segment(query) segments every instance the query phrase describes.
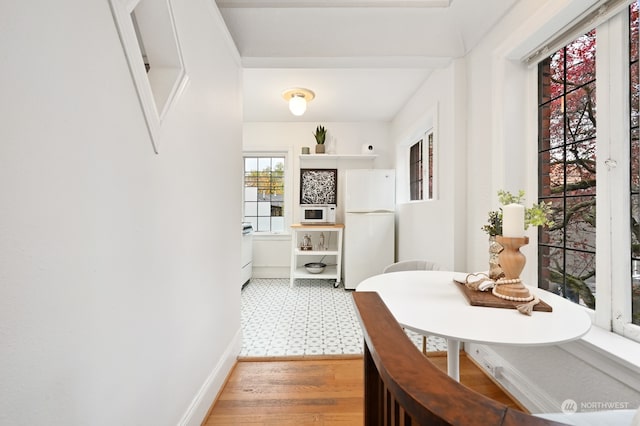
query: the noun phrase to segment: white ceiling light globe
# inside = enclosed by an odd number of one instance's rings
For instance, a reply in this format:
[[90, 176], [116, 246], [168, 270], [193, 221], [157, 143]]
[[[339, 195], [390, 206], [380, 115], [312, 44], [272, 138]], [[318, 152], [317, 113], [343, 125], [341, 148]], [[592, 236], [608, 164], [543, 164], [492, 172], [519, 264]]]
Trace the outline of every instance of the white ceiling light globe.
[[302, 116], [306, 110], [306, 101], [304, 97], [299, 95], [293, 95], [289, 101], [289, 108], [292, 114], [296, 116]]

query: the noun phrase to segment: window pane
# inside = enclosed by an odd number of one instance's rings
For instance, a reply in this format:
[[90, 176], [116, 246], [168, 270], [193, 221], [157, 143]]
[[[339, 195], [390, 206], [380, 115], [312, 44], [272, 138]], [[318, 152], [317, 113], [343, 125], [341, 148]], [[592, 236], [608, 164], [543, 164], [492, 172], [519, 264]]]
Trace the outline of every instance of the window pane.
[[640, 259], [640, 195], [635, 194], [631, 198], [631, 207], [632, 211], [631, 226], [632, 226], [631, 233], [632, 253], [632, 257], [635, 258]]
[[257, 201], [257, 187], [245, 187], [245, 193], [244, 198], [245, 202], [253, 201], [253, 202]]
[[562, 247], [564, 240], [564, 233], [565, 229], [564, 224], [564, 198], [556, 198], [550, 199], [546, 198], [543, 200], [547, 203], [551, 202], [552, 218], [555, 225], [552, 227], [541, 227], [539, 230], [539, 243], [558, 247]]
[[595, 253], [595, 197], [573, 197], [567, 199], [566, 204], [567, 205], [564, 219], [565, 223], [565, 244], [567, 248], [589, 251]]
[[640, 278], [634, 277], [632, 281], [632, 323], [640, 326]]
[[560, 98], [542, 106], [541, 107], [539, 113], [540, 126], [539, 133], [541, 139], [540, 144], [540, 150], [546, 150], [564, 145], [564, 98]]
[[540, 288], [545, 289], [557, 294], [562, 294], [561, 290], [564, 286], [564, 251], [560, 248], [549, 247], [543, 246], [539, 246], [539, 264], [541, 267], [539, 275], [539, 284]]
[[[550, 67], [549, 65], [552, 58], [547, 58], [542, 62], [546, 65], [538, 67], [538, 88], [540, 103], [547, 103], [556, 96], [559, 92], [556, 88], [558, 84], [555, 79], [552, 79], [549, 73], [556, 70], [557, 66]], [[554, 97], [554, 88], [556, 93]]]
[[271, 186], [270, 188], [272, 200], [276, 199], [278, 195], [282, 201], [284, 193], [284, 176], [274, 175], [271, 180]]
[[269, 202], [258, 202], [257, 204], [257, 208], [258, 216], [265, 216], [270, 217], [271, 215], [271, 203]]
[[546, 103], [551, 100], [556, 99], [563, 94], [564, 88], [564, 51], [561, 50], [552, 55], [540, 64], [544, 66], [539, 67], [539, 90], [541, 103]]
[[428, 152], [427, 159], [428, 163], [427, 168], [428, 193], [427, 198], [429, 199], [433, 199], [434, 162], [434, 152], [433, 133], [428, 134]]
[[566, 101], [567, 143], [581, 141], [596, 137], [596, 110], [595, 81], [570, 92], [566, 96]]
[[246, 158], [245, 159], [245, 174], [248, 172], [254, 172], [258, 170], [258, 165], [257, 158], [252, 158], [248, 157]]
[[560, 148], [549, 151], [543, 151], [539, 156], [540, 178], [540, 194], [546, 196], [562, 195], [564, 192], [565, 175], [564, 164], [564, 148]]
[[639, 8], [637, 0], [630, 5], [630, 62], [638, 61], [638, 41], [639, 36], [638, 25]]
[[271, 169], [271, 158], [259, 158], [258, 161], [258, 170], [262, 172], [269, 172]]
[[270, 180], [268, 175], [261, 175], [261, 178], [258, 187], [258, 200], [261, 201], [265, 201], [270, 199]]
[[569, 195], [582, 195], [591, 194], [595, 195], [596, 189], [596, 144], [595, 140], [590, 140], [586, 142], [568, 145], [566, 149], [565, 172], [566, 187], [565, 192]]
[[639, 101], [638, 103], [639, 95], [640, 82], [639, 77], [639, 69], [636, 61], [630, 69], [630, 80], [631, 114], [631, 128], [637, 128], [639, 123], [638, 113]]
[[272, 232], [284, 232], [284, 217], [272, 217], [271, 224]]
[[258, 217], [258, 219], [257, 224], [258, 222], [257, 231], [260, 232], [270, 232], [271, 230], [270, 223], [271, 221], [269, 217]]
[[566, 257], [565, 286], [563, 292], [564, 297], [589, 308], [595, 309], [595, 253], [587, 253], [570, 250], [566, 250]]
[[631, 196], [631, 239], [632, 259], [631, 288], [632, 322], [635, 324], [640, 325], [640, 195], [635, 194]]
[[253, 202], [245, 202], [245, 216], [257, 216], [257, 203]]
[[280, 158], [274, 158], [272, 159], [273, 169], [274, 171], [278, 171], [282, 173], [283, 175], [284, 171], [284, 158], [278, 157]]
[[284, 212], [283, 210], [284, 206], [284, 202], [271, 202], [271, 216], [274, 217], [279, 217], [284, 216]]
[[596, 79], [596, 68], [595, 64], [596, 54], [596, 33], [595, 29], [578, 38], [573, 42], [566, 46], [566, 90], [569, 91], [576, 87], [583, 85]]

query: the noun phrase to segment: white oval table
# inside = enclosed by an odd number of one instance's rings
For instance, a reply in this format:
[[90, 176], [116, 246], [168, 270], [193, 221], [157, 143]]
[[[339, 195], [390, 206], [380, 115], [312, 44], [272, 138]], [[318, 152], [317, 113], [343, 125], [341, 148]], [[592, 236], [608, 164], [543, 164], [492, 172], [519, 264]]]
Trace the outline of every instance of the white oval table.
[[591, 320], [583, 308], [555, 294], [534, 288], [529, 287], [541, 299], [552, 307], [553, 312], [534, 311], [531, 316], [522, 314], [515, 309], [495, 308], [475, 306], [470, 305], [458, 284], [454, 283], [454, 277], [463, 280], [466, 274], [444, 271], [405, 271], [377, 275], [362, 281], [357, 287], [356, 291], [372, 291], [378, 293], [400, 325], [419, 334], [440, 336], [447, 340], [448, 375], [459, 382], [459, 358], [460, 342], [487, 344], [521, 346], [532, 346], [553, 345], [571, 341], [579, 338], [588, 332], [591, 326]]

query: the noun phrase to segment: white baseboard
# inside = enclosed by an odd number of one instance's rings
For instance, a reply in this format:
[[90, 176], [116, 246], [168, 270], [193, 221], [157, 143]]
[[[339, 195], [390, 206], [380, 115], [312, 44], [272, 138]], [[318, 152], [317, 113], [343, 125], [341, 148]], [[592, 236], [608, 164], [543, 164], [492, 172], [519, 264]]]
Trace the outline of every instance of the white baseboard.
[[225, 383], [228, 375], [235, 364], [242, 347], [242, 332], [239, 328], [233, 339], [223, 354], [220, 360], [208, 376], [195, 396], [187, 410], [178, 424], [178, 426], [200, 426], [205, 419], [209, 409]]
[[[557, 412], [562, 402], [556, 400], [527, 377], [523, 375], [515, 368], [507, 362], [488, 346], [478, 344], [466, 343], [465, 348], [466, 353], [473, 358], [488, 375], [492, 376], [498, 383], [527, 409], [533, 413], [538, 413]], [[494, 375], [486, 365], [491, 365], [498, 374]]]

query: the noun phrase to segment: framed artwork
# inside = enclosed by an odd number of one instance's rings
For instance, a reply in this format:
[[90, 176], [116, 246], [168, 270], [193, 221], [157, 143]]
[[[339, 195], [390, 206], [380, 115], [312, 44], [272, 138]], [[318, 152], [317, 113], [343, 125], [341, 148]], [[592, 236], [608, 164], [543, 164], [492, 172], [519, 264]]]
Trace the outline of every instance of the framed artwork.
[[300, 169], [300, 204], [337, 204], [337, 169]]

